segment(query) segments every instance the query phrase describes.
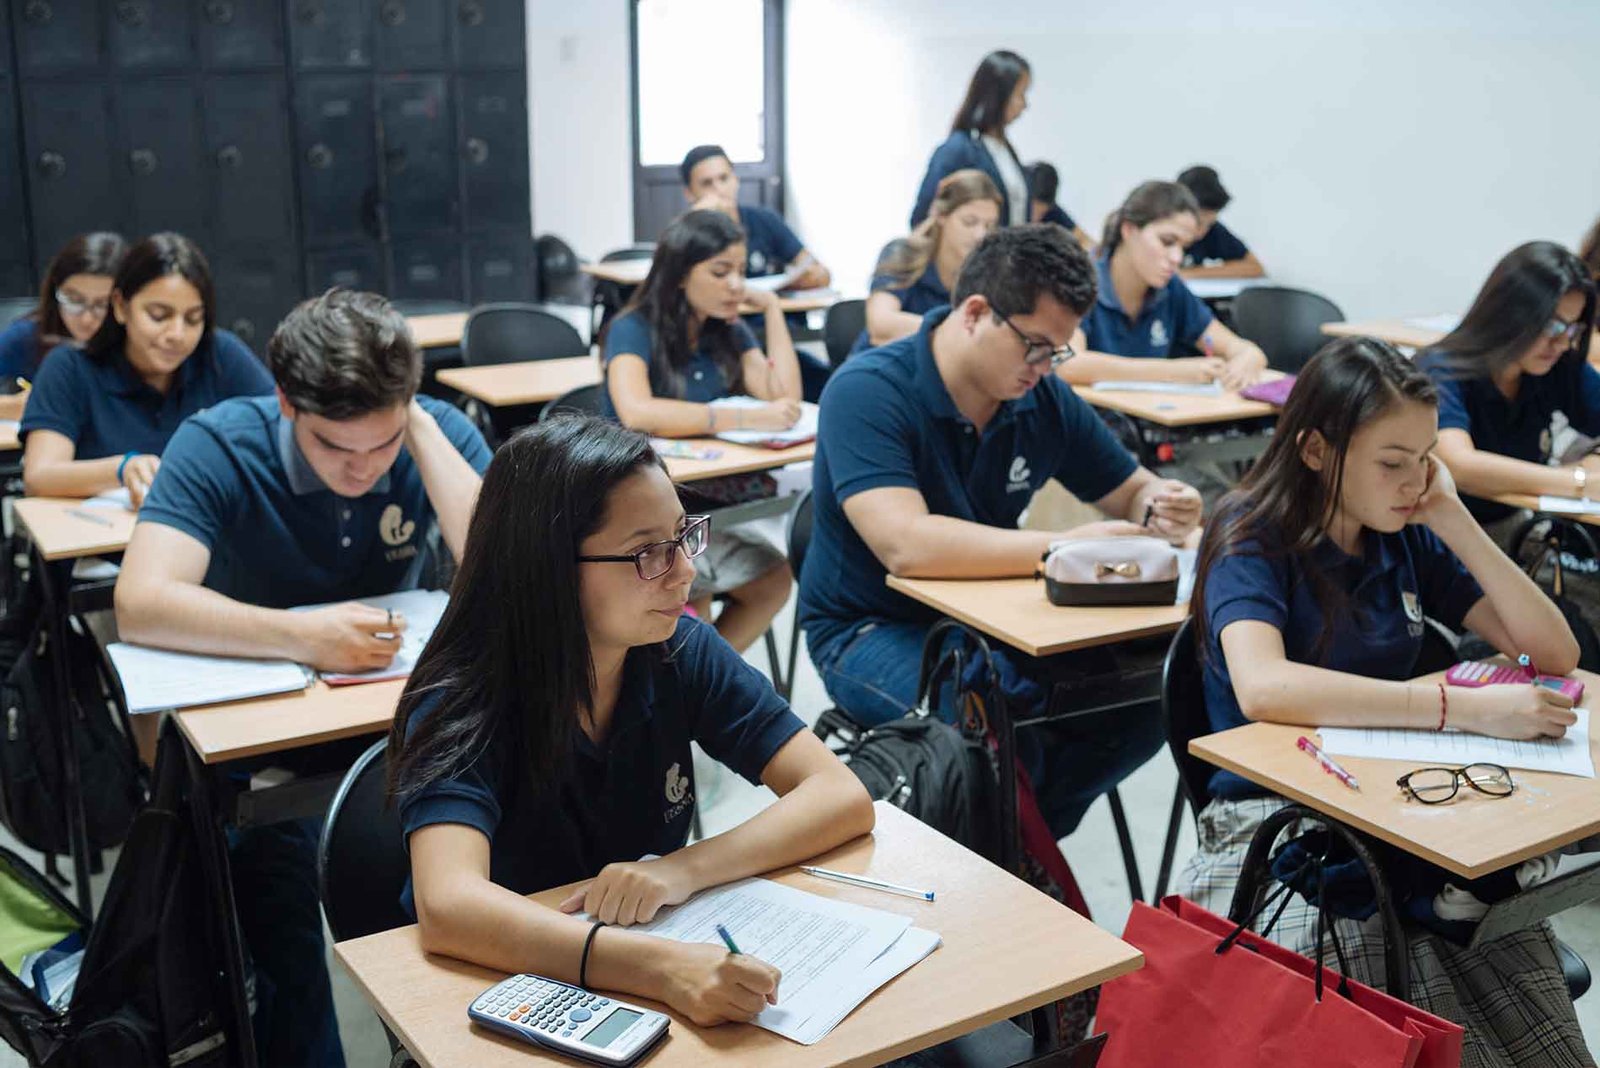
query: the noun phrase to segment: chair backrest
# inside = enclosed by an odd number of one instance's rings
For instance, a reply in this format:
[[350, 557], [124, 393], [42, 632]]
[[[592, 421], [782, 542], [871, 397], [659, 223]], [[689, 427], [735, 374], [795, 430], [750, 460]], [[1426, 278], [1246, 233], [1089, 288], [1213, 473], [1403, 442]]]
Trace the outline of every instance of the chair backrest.
[[38, 303], [38, 297], [0, 297], [0, 327], [6, 326], [34, 310]]
[[336, 942], [413, 923], [401, 908], [398, 899], [411, 870], [398, 813], [385, 802], [386, 738], [373, 743], [352, 765], [339, 787], [327, 813], [318, 852], [319, 893], [326, 920]]
[[864, 299], [840, 300], [828, 308], [824, 323], [824, 341], [831, 364], [836, 368], [845, 361], [857, 339], [866, 326]]
[[786, 534], [787, 553], [792, 574], [798, 578], [811, 540], [814, 516], [813, 491], [807, 488], [800, 496], [788, 516]]
[[1215, 768], [1188, 752], [1188, 741], [1212, 732], [1205, 706], [1202, 676], [1194, 616], [1184, 619], [1170, 644], [1163, 666], [1161, 692], [1162, 717], [1168, 746], [1179, 773], [1180, 783], [1193, 813], [1198, 814], [1209, 799], [1209, 783]]
[[468, 366], [476, 366], [587, 355], [590, 347], [569, 322], [529, 304], [512, 302], [481, 305], [473, 309], [463, 328], [461, 341], [462, 361]]
[[1313, 354], [1330, 340], [1319, 331], [1324, 323], [1343, 321], [1345, 317], [1337, 306], [1322, 296], [1308, 291], [1276, 286], [1261, 286], [1245, 289], [1233, 301], [1231, 313], [1233, 327], [1239, 335], [1263, 348], [1273, 369], [1295, 374]]
[[655, 248], [654, 243], [642, 243], [608, 252], [601, 257], [601, 262], [610, 262], [645, 259], [653, 259]]
[[538, 292], [546, 303], [563, 303], [588, 304], [592, 296], [592, 280], [580, 270], [581, 260], [573, 248], [556, 234], [545, 234], [535, 240], [535, 250], [538, 278]]
[[539, 421], [543, 422], [560, 413], [574, 411], [598, 416], [604, 414], [602, 403], [602, 384], [592, 384], [575, 388], [547, 403], [539, 414]]

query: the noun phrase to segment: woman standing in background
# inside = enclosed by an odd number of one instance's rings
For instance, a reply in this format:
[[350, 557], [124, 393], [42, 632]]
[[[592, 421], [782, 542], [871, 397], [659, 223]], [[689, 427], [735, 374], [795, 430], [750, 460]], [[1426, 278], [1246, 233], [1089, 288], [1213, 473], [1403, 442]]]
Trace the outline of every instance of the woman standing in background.
[[1006, 128], [1027, 110], [1027, 94], [1031, 86], [1031, 70], [1026, 60], [1012, 51], [998, 50], [985, 56], [971, 79], [966, 96], [954, 119], [950, 135], [933, 154], [921, 184], [909, 224], [913, 231], [928, 215], [942, 180], [953, 172], [971, 167], [987, 174], [1002, 194], [1000, 225], [1014, 225], [1029, 222], [1030, 198], [1026, 173], [1006, 134]]

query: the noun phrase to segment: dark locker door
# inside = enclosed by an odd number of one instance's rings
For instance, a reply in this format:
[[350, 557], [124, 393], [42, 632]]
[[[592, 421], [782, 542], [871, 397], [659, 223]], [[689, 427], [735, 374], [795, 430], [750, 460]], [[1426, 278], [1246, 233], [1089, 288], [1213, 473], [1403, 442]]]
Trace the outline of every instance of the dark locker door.
[[463, 300], [465, 295], [462, 277], [462, 251], [459, 239], [447, 235], [431, 238], [418, 238], [396, 243], [392, 250], [392, 298], [404, 300]]
[[519, 72], [465, 75], [459, 77], [461, 122], [460, 151], [465, 181], [465, 222], [470, 230], [514, 230], [525, 235], [530, 229], [530, 200], [528, 166], [528, 124], [525, 101], [526, 77]]
[[454, 9], [457, 66], [465, 68], [521, 67], [524, 61], [525, 41], [525, 0], [452, 0], [451, 5]]
[[300, 214], [307, 242], [324, 243], [353, 237], [378, 237], [377, 208], [378, 189], [377, 156], [370, 78], [364, 75], [322, 75], [300, 77], [295, 80], [296, 166], [299, 177]]
[[[11, 21], [9, 5], [0, 1], [0, 42], [7, 42], [11, 41], [10, 30]], [[10, 71], [11, 58], [9, 46], [2, 46], [0, 50], [0, 72], [6, 72]]]
[[32, 74], [51, 74], [96, 67], [102, 62], [99, 12], [98, 5], [87, 0], [12, 0], [18, 62], [22, 72]]
[[256, 74], [213, 76], [204, 81], [204, 158], [211, 177], [213, 239], [224, 246], [246, 243], [293, 243], [296, 237], [292, 193], [292, 174], [286, 86], [280, 77]]
[[33, 227], [34, 262], [40, 274], [57, 249], [75, 234], [95, 230], [126, 230], [121, 179], [112, 178], [107, 90], [103, 83], [66, 81], [23, 85], [25, 164], [28, 173]]
[[15, 272], [20, 271], [25, 278], [29, 272], [30, 252], [27, 237], [27, 221], [22, 178], [23, 152], [19, 142], [16, 118], [16, 82], [8, 77], [0, 76], [0, 279], [5, 285], [0, 294], [8, 296], [27, 291], [31, 287], [16, 288]]
[[199, 100], [195, 83], [185, 78], [120, 83], [112, 98], [116, 118], [118, 151], [113, 154], [112, 174], [128, 208], [127, 227], [137, 236], [165, 230], [179, 231], [205, 248], [210, 239], [204, 190], [207, 177], [202, 169], [199, 124]]
[[372, 61], [375, 0], [287, 0], [292, 61], [301, 70], [369, 67]]
[[380, 249], [375, 242], [352, 242], [335, 249], [307, 254], [307, 292], [315, 296], [334, 286], [355, 290], [383, 293], [387, 291]]
[[[106, 5], [110, 56], [113, 64], [120, 69], [186, 69], [194, 64], [193, 36], [189, 0], [118, 0]], [[79, 0], [82, 7], [92, 7], [86, 0]]]
[[383, 151], [386, 220], [389, 234], [410, 234], [452, 229], [457, 225], [459, 192], [453, 115], [445, 75], [379, 77], [376, 82]]
[[277, 324], [300, 299], [299, 271], [293, 244], [279, 246], [254, 246], [236, 251], [225, 250], [212, 257], [213, 273], [216, 280], [218, 325], [235, 333], [259, 354], [264, 354], [267, 342]]
[[412, 70], [422, 68], [439, 68], [447, 65], [450, 52], [449, 0], [378, 0], [374, 52], [378, 68], [388, 70]]
[[469, 299], [473, 304], [507, 301], [534, 301], [539, 299], [536, 271], [533, 266], [532, 239], [525, 235], [510, 235], [503, 237], [470, 237], [467, 246]]
[[200, 0], [199, 46], [202, 63], [211, 68], [248, 68], [281, 66], [283, 59], [283, 36], [284, 0]]

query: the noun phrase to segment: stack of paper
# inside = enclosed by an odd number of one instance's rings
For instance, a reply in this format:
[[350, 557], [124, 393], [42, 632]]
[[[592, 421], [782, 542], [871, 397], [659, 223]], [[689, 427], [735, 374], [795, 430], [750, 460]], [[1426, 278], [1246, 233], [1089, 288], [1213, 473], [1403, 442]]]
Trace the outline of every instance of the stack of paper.
[[822, 897], [763, 879], [748, 879], [697, 894], [684, 904], [664, 910], [654, 921], [631, 929], [676, 941], [723, 945], [714, 927], [720, 923], [729, 931], [742, 952], [772, 965], [782, 973], [777, 1002], [759, 1013], [754, 1022], [763, 1028], [807, 1046], [820, 1040], [874, 991], [927, 956], [942, 943], [939, 934], [912, 927], [907, 917]]
[[1462, 766], [1478, 762], [1498, 764], [1507, 768], [1560, 773], [1595, 778], [1596, 772], [1589, 744], [1589, 710], [1583, 707], [1573, 709], [1578, 719], [1560, 739], [1509, 740], [1447, 729], [1442, 731], [1374, 728], [1319, 728], [1324, 750], [1332, 755], [1413, 761], [1420, 765]]
[[1600, 514], [1600, 501], [1556, 496], [1542, 496], [1538, 497], [1538, 510], [1542, 512], [1560, 514], [1593, 515]]
[[[725, 431], [716, 435], [720, 439], [731, 443], [781, 448], [804, 443], [816, 439], [818, 424], [818, 407], [811, 402], [801, 402], [799, 419], [793, 426], [785, 430], [743, 430]], [[720, 407], [741, 408], [749, 409], [764, 407], [768, 402], [746, 396], [735, 396], [721, 399], [713, 403]]]
[[1198, 383], [1164, 382], [1135, 380], [1111, 380], [1093, 383], [1092, 389], [1101, 392], [1133, 392], [1170, 394], [1192, 396], [1222, 396], [1225, 391], [1220, 382]]
[[106, 648], [120, 680], [130, 715], [244, 699], [303, 690], [312, 679], [311, 671], [289, 660], [262, 660], [179, 653], [119, 642]]

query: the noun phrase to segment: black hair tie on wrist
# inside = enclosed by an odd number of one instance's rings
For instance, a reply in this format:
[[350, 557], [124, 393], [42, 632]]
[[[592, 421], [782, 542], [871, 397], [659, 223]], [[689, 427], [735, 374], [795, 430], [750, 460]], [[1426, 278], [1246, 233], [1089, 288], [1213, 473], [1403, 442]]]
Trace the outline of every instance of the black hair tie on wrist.
[[584, 944], [580, 963], [579, 986], [584, 989], [588, 990], [587, 975], [587, 966], [592, 946], [598, 930], [605, 925], [601, 922], [596, 921], [592, 925]]

